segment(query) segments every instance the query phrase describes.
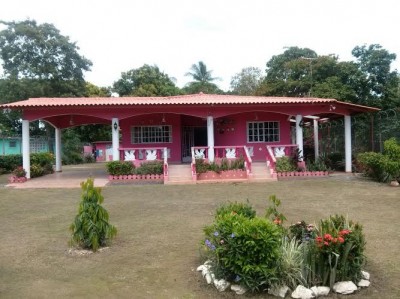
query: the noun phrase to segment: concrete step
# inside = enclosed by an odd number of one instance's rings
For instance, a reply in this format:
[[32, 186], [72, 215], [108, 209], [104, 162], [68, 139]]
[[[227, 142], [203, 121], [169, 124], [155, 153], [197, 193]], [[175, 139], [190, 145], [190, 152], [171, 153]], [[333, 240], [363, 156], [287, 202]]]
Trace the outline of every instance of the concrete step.
[[173, 164], [168, 166], [168, 181], [165, 182], [165, 184], [194, 184], [193, 179], [192, 181], [191, 165], [189, 164]]

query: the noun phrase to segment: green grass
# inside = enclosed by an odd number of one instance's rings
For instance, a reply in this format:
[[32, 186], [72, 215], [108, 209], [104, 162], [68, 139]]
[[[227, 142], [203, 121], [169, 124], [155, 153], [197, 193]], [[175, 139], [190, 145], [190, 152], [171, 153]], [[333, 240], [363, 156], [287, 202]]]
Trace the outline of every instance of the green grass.
[[[371, 273], [372, 286], [351, 298], [400, 298], [400, 259], [399, 250], [400, 188], [393, 188], [366, 180], [332, 178], [326, 179], [276, 182], [264, 184], [222, 184], [177, 186], [151, 185], [119, 185], [104, 188], [105, 208], [110, 212], [110, 222], [118, 228], [118, 235], [109, 250], [86, 256], [73, 256], [68, 253], [69, 226], [77, 212], [81, 189], [16, 189], [0, 187], [0, 225], [2, 231], [0, 250], [0, 298], [97, 298], [101, 297], [114, 298], [232, 298], [232, 293], [222, 294], [212, 287], [207, 286], [195, 269], [200, 263], [198, 249], [202, 235], [202, 228], [213, 220], [213, 214], [220, 203], [228, 201], [250, 201], [260, 215], [264, 214], [269, 195], [276, 194], [282, 201], [280, 209], [288, 219], [288, 225], [303, 219], [307, 222], [315, 222], [332, 214], [343, 214], [363, 224], [367, 242], [367, 254], [369, 261], [365, 269]], [[3, 179], [0, 175], [0, 186]]]

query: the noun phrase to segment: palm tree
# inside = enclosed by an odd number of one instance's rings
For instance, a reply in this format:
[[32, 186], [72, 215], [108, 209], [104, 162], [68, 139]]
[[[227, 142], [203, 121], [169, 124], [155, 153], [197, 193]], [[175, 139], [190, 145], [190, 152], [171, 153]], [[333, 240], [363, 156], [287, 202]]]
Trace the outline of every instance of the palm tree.
[[192, 76], [195, 82], [206, 83], [210, 83], [216, 80], [218, 80], [221, 78], [213, 77], [211, 76], [212, 70], [207, 70], [207, 67], [204, 62], [200, 61], [199, 60], [198, 64], [193, 64], [191, 67], [191, 72], [187, 72], [184, 76]]
[[212, 77], [212, 70], [207, 70], [207, 67], [204, 62], [200, 61], [198, 63], [191, 66], [190, 71], [185, 74], [185, 76], [191, 76], [193, 79], [193, 81], [188, 83], [185, 90], [189, 93], [196, 93], [200, 92], [213, 93], [220, 93], [222, 92], [217, 85], [211, 82], [221, 79], [217, 77]]

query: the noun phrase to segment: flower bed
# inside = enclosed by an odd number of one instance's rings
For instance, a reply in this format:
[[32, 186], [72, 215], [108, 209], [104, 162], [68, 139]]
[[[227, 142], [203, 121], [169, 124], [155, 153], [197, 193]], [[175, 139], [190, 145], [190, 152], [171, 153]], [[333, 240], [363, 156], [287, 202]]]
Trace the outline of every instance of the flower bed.
[[239, 294], [249, 291], [256, 292], [266, 291], [270, 294], [284, 298], [286, 293], [291, 290], [293, 298], [312, 298], [328, 294], [331, 290], [336, 293], [343, 294], [349, 294], [357, 291], [359, 287], [366, 287], [370, 285], [369, 274], [362, 270], [365, 264], [365, 238], [360, 224], [352, 221], [341, 215], [332, 215], [325, 219], [321, 219], [317, 224], [308, 224], [304, 221], [300, 221], [286, 228], [282, 224], [287, 218], [277, 210], [281, 202], [273, 194], [270, 198], [272, 205], [266, 211], [265, 217], [258, 217], [249, 203], [232, 203], [219, 207], [216, 211], [214, 222], [204, 228], [205, 237], [200, 251], [207, 262], [197, 268], [202, 274], [209, 284], [213, 283], [219, 291], [226, 291], [230, 285], [232, 290]]
[[295, 171], [291, 172], [277, 172], [277, 175], [278, 179], [296, 178], [307, 177], [325, 177], [329, 175], [329, 172], [327, 171]]
[[243, 179], [247, 179], [247, 172], [243, 170], [229, 170], [225, 171], [222, 171], [218, 173], [213, 171], [207, 171], [203, 173], [198, 173], [197, 176], [197, 180], [224, 180]]
[[25, 177], [12, 176], [8, 178], [9, 183], [23, 183], [27, 181], [27, 178]]

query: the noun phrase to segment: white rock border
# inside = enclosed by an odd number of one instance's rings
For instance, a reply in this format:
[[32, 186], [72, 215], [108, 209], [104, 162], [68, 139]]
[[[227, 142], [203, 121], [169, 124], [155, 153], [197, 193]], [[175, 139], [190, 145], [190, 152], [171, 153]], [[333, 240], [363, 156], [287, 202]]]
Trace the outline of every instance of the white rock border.
[[[232, 284], [224, 279], [217, 280], [211, 270], [211, 266], [212, 262], [208, 260], [204, 264], [197, 267], [196, 271], [202, 272], [202, 276], [207, 280], [207, 284], [213, 284], [219, 292], [225, 291], [229, 288], [238, 295], [244, 294], [249, 290], [244, 287], [236, 284]], [[370, 273], [361, 270], [362, 278], [356, 285], [351, 281], [338, 282], [334, 284], [333, 289], [334, 292], [345, 295], [347, 294], [351, 294], [363, 287], [369, 287], [370, 283]], [[325, 286], [314, 286], [309, 289], [299, 284], [296, 289], [291, 293], [291, 297], [297, 299], [307, 299], [316, 298], [329, 295], [330, 288]], [[285, 298], [286, 294], [289, 290], [289, 287], [285, 286], [278, 286], [268, 289], [268, 294], [278, 297]]]

